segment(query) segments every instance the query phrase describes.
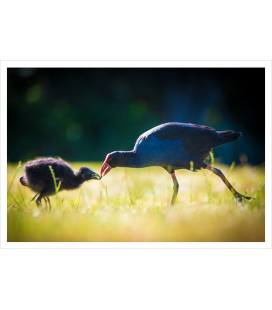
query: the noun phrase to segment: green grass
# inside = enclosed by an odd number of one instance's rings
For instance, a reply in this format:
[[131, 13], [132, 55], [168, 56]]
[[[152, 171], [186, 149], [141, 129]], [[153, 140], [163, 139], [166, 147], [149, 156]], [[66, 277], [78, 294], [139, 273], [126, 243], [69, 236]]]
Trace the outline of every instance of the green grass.
[[[244, 200], [244, 206], [238, 206], [236, 200], [219, 177], [206, 170], [197, 173], [184, 170], [175, 171], [179, 184], [179, 192], [175, 207], [170, 207], [172, 192], [172, 178], [163, 168], [153, 167], [141, 169], [118, 168], [114, 169], [104, 178], [100, 181], [94, 180], [84, 183], [80, 189], [69, 191], [62, 191], [51, 197], [52, 212], [40, 212], [34, 201], [30, 202], [34, 194], [28, 188], [21, 185], [18, 178], [22, 175], [22, 166], [15, 164], [8, 164], [7, 185], [8, 190], [7, 199], [7, 241], [26, 242], [76, 242], [129, 241], [142, 242], [146, 241], [159, 242], [257, 242], [265, 242], [265, 178], [264, 167], [240, 166], [224, 166], [215, 162], [214, 166], [220, 169], [239, 193], [256, 197], [256, 200]], [[87, 166], [99, 173], [102, 163], [71, 163], [74, 170], [78, 170], [80, 166]]]

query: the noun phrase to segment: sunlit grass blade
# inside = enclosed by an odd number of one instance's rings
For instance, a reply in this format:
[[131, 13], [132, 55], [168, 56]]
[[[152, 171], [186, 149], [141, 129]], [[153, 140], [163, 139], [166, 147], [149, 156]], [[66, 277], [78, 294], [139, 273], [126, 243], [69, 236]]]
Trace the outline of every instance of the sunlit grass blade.
[[16, 176], [18, 172], [21, 167], [21, 162], [20, 160], [15, 170], [14, 175], [8, 189], [7, 193], [8, 195], [12, 186]]
[[258, 188], [257, 188], [255, 192], [252, 196], [252, 197], [245, 206], [246, 207], [248, 207], [252, 202], [253, 201], [257, 198], [257, 196], [261, 190], [262, 190], [265, 185], [265, 183], [264, 183]]
[[23, 202], [25, 206], [26, 209], [27, 206], [25, 202], [25, 199], [20, 189], [19, 185], [17, 186], [20, 194]]
[[207, 195], [207, 198], [208, 204], [211, 200], [211, 187], [210, 187], [208, 179], [206, 173], [205, 169], [201, 169], [202, 172], [204, 176], [205, 182], [206, 191]]
[[106, 195], [107, 207], [109, 204], [108, 191], [107, 186], [106, 184], [105, 189]]
[[76, 206], [73, 200], [71, 202], [71, 207], [74, 211], [78, 211], [77, 210]]
[[208, 154], [210, 154], [211, 162], [211, 166], [213, 169], [214, 165], [214, 155], [212, 151]]
[[54, 184], [56, 194], [58, 191], [58, 189], [56, 181], [54, 172], [51, 165], [49, 165], [50, 172], [51, 172]]
[[99, 203], [101, 206], [102, 202], [102, 190], [100, 190], [100, 198]]
[[233, 161], [231, 165], [227, 174], [227, 179], [231, 174], [231, 173], [233, 170], [235, 166], [235, 162]]
[[77, 207], [76, 211], [77, 210], [78, 212], [80, 203], [81, 197], [81, 189], [80, 189], [78, 202]]
[[[190, 201], [192, 204], [193, 200], [193, 176], [191, 173], [190, 188]], [[194, 165], [193, 161], [190, 161], [190, 171], [194, 171]]]
[[133, 199], [131, 192], [131, 187], [130, 189], [129, 183], [127, 177], [127, 169], [125, 169], [125, 174], [124, 178], [125, 180], [128, 193], [130, 201], [130, 205], [133, 205], [131, 206], [135, 205], [135, 199]]
[[[227, 173], [227, 179], [230, 177], [231, 174], [235, 166], [235, 162], [233, 161]], [[226, 196], [228, 196], [229, 192], [229, 190], [227, 186], [225, 189]], [[231, 189], [232, 194], [234, 195], [235, 193], [234, 189]], [[226, 179], [226, 181], [227, 183], [228, 181]], [[241, 206], [241, 203], [240, 204]]]
[[[209, 191], [209, 203], [211, 199], [212, 179], [213, 181], [213, 173], [211, 173], [210, 176], [208, 183]], [[212, 151], [208, 154], [210, 154], [211, 162], [212, 171], [215, 171], [213, 170], [214, 166], [214, 155]]]
[[157, 186], [156, 186], [152, 189], [151, 194], [149, 198], [143, 206], [144, 207], [149, 204], [150, 201], [154, 198], [156, 189]]
[[17, 201], [13, 195], [11, 195], [13, 199], [18, 207], [19, 210], [23, 212], [25, 211], [22, 209]]
[[51, 165], [49, 165], [49, 168], [53, 179], [54, 185], [56, 196], [57, 206], [60, 207], [60, 201], [58, 196], [58, 192], [61, 184], [61, 182], [60, 180], [58, 185], [60, 186], [57, 186], [57, 184], [55, 176], [53, 169]]
[[56, 190], [56, 192], [59, 192], [60, 187], [62, 182], [60, 181], [62, 180], [60, 180]]

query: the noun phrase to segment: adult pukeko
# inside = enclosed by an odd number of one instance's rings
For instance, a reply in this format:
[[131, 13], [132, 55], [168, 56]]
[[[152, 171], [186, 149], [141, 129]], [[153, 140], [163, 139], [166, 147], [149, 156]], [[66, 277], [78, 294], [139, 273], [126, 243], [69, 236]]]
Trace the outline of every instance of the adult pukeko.
[[234, 189], [220, 170], [207, 165], [204, 161], [208, 156], [212, 148], [228, 143], [236, 141], [241, 137], [242, 133], [230, 130], [224, 131], [216, 131], [210, 127], [192, 124], [180, 123], [171, 122], [157, 126], [142, 134], [137, 140], [133, 151], [119, 151], [113, 152], [107, 155], [105, 160], [101, 169], [101, 177], [105, 176], [112, 168], [119, 167], [127, 167], [140, 168], [152, 166], [160, 166], [170, 173], [173, 180], [173, 193], [171, 203], [173, 206], [177, 196], [179, 185], [175, 175], [175, 170], [182, 169], [186, 169], [190, 170], [190, 162], [193, 162], [193, 170], [208, 169], [220, 177], [240, 203], [243, 198], [252, 199], [240, 194]]
[[53, 170], [55, 176], [57, 187], [61, 181], [59, 191], [64, 190], [70, 190], [78, 188], [83, 182], [93, 179], [100, 180], [101, 178], [100, 176], [90, 169], [86, 167], [81, 167], [75, 175], [69, 164], [61, 159], [47, 158], [39, 158], [32, 161], [27, 162], [23, 167], [24, 175], [20, 177], [20, 181], [22, 185], [29, 187], [32, 191], [37, 192], [31, 200], [31, 201], [39, 194], [38, 198], [35, 200], [38, 207], [41, 208], [41, 199], [44, 198], [47, 207], [47, 198], [51, 209], [50, 201], [48, 196], [55, 195], [55, 188], [53, 178], [49, 166], [51, 166]]

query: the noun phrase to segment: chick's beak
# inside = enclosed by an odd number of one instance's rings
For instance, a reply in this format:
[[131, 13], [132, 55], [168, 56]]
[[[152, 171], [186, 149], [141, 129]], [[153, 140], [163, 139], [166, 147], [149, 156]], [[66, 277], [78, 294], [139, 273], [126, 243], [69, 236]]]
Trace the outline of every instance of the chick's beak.
[[92, 179], [99, 180], [101, 179], [101, 176], [94, 172], [93, 171], [92, 178]]
[[110, 165], [104, 162], [104, 163], [101, 169], [101, 177], [104, 177], [112, 168]]

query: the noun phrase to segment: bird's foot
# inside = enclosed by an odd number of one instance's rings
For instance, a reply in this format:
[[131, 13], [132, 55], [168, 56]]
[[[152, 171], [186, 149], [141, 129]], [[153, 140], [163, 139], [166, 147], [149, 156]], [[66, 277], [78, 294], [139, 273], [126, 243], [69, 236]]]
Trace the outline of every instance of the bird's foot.
[[35, 201], [37, 206], [39, 210], [40, 211], [44, 211], [45, 213], [46, 210], [43, 206], [40, 200], [38, 200], [38, 197]]
[[237, 199], [237, 200], [242, 201], [242, 198], [249, 200], [254, 199], [255, 201], [255, 198], [253, 197], [249, 197], [238, 193], [234, 195]]
[[236, 197], [237, 201], [236, 199], [237, 203], [237, 205], [243, 208], [244, 206], [243, 202], [242, 197], [238, 196]]
[[252, 197], [248, 197], [237, 193], [237, 194], [233, 196], [235, 196], [237, 200], [236, 199], [238, 206], [239, 206], [243, 209], [244, 209], [244, 205], [242, 197], [243, 198], [248, 200], [252, 199], [256, 199]]

